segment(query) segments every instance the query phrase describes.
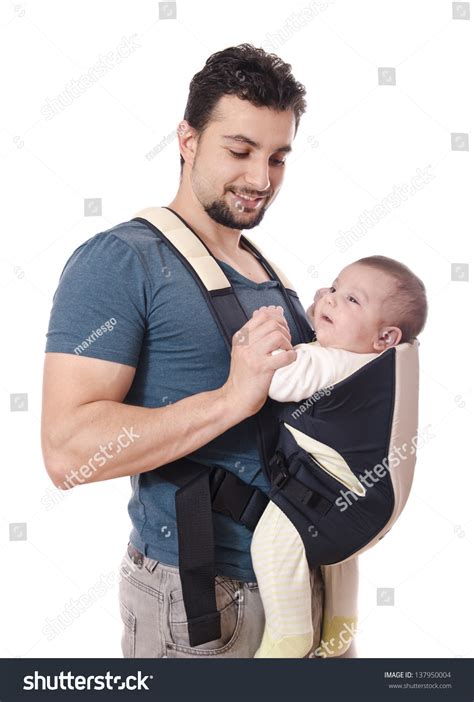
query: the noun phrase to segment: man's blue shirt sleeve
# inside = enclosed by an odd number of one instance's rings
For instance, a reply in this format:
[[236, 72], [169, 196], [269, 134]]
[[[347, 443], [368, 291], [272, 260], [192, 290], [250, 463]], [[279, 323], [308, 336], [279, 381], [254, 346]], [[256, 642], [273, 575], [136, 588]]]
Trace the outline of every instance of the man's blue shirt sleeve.
[[137, 366], [146, 326], [147, 310], [150, 294], [150, 286], [146, 271], [138, 252], [131, 246], [110, 232], [106, 232], [93, 237], [76, 249], [64, 267], [54, 298], [47, 335], [46, 352], [60, 352], [112, 361], [135, 367]]

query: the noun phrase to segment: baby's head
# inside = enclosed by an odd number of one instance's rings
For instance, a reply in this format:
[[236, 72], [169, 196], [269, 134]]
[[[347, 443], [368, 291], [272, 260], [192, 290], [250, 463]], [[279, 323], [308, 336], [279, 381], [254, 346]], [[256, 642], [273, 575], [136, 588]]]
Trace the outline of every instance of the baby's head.
[[318, 342], [323, 346], [339, 348], [358, 353], [378, 353], [401, 342], [412, 342], [422, 330], [425, 324], [427, 313], [426, 291], [422, 281], [405, 265], [393, 259], [382, 256], [372, 256], [359, 260], [343, 269], [331, 287], [317, 291], [312, 305], [307, 311], [308, 317], [312, 320]]

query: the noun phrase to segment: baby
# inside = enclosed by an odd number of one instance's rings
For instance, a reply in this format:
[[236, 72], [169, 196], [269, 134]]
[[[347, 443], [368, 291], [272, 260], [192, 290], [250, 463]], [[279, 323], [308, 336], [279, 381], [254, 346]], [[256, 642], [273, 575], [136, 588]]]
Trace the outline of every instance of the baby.
[[[413, 342], [424, 327], [427, 314], [427, 303], [424, 285], [405, 265], [384, 256], [371, 256], [357, 261], [343, 269], [331, 287], [317, 291], [307, 314], [316, 332], [316, 342], [294, 346], [297, 356], [295, 362], [275, 371], [268, 395], [279, 402], [299, 402], [343, 380], [387, 349], [398, 344]], [[251, 554], [265, 612], [266, 623], [262, 641], [254, 657], [305, 657], [313, 642], [310, 574], [303, 543], [297, 529], [276, 504], [270, 502], [258, 523], [252, 539]], [[347, 466], [323, 461], [327, 457], [313, 453], [325, 470], [358, 495], [365, 496], [365, 488]], [[340, 533], [334, 536], [334, 559], [326, 557], [326, 563], [338, 563], [344, 545]], [[298, 444], [305, 435], [288, 426]], [[347, 526], [346, 535], [351, 529], [352, 510], [346, 512]], [[311, 447], [301, 444], [304, 449], [311, 451]]]

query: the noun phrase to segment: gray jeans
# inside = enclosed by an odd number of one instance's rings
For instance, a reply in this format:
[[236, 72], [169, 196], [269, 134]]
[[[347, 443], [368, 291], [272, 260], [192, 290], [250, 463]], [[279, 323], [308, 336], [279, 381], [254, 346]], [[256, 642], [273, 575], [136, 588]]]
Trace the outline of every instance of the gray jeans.
[[[192, 658], [207, 657], [252, 658], [260, 643], [264, 627], [264, 613], [257, 583], [240, 581], [224, 576], [217, 576], [215, 580], [217, 607], [221, 614], [221, 638], [196, 647], [190, 647], [187, 629], [187, 623], [178, 568], [144, 557], [138, 564], [131, 560], [127, 550], [121, 565], [119, 590], [120, 610], [123, 626], [123, 631], [121, 643], [123, 656], [127, 658]], [[323, 588], [320, 570], [311, 571], [312, 585], [312, 609], [314, 636], [312, 652], [319, 646], [322, 616]], [[350, 648], [342, 657], [355, 657], [355, 646], [353, 641]], [[314, 657], [311, 652], [305, 657]]]

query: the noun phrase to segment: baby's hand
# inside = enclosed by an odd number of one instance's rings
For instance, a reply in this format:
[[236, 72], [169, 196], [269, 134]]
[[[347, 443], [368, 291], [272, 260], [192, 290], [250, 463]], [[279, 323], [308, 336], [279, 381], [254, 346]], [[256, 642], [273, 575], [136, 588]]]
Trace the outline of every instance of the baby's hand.
[[317, 290], [314, 296], [314, 302], [317, 302], [319, 299], [321, 297], [327, 293], [330, 289], [331, 288], [327, 287], [325, 288], [321, 288]]
[[[280, 313], [284, 319], [284, 309], [280, 306], [271, 305], [269, 306], [263, 306], [259, 308], [253, 312], [252, 317], [256, 317], [260, 314], [266, 311], [272, 311]], [[271, 352], [271, 355], [279, 354], [284, 350], [280, 348]], [[284, 320], [286, 327], [289, 331], [286, 319]]]
[[323, 288], [317, 289], [314, 295], [313, 301], [306, 311], [306, 315], [310, 320], [313, 323], [312, 321], [314, 314], [316, 304], [320, 302], [321, 298], [331, 289], [327, 287]]
[[254, 317], [259, 314], [259, 312], [268, 310], [272, 310], [277, 311], [281, 313], [281, 315], [284, 315], [284, 311], [282, 307], [280, 306], [271, 305], [267, 306], [263, 306], [255, 310], [252, 315]]

